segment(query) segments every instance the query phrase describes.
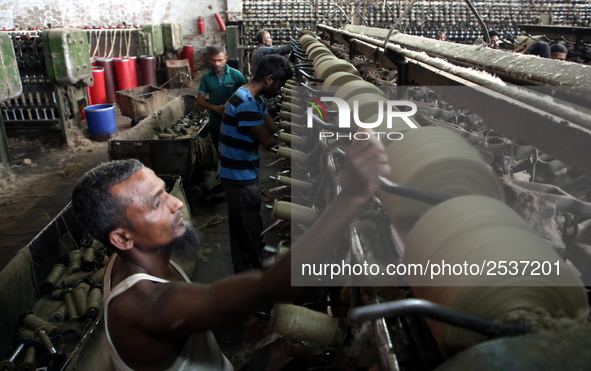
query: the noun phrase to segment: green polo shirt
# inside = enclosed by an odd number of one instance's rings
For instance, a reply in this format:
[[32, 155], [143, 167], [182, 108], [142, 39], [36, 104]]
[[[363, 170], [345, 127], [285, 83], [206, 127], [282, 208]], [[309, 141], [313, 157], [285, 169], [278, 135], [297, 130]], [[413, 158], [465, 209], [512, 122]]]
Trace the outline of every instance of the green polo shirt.
[[[225, 104], [238, 88], [247, 83], [247, 82], [241, 72], [227, 65], [221, 77], [214, 73], [211, 69], [203, 75], [200, 81], [199, 93], [207, 95], [209, 92], [209, 103], [215, 105], [220, 105]], [[222, 116], [215, 112], [208, 109], [209, 117], [209, 126], [219, 128], [221, 125]]]

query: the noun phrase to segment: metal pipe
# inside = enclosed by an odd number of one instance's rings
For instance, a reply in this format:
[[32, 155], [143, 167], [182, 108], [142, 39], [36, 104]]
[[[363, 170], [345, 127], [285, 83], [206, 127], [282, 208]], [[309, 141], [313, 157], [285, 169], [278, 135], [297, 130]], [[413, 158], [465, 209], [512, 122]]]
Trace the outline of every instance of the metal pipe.
[[488, 29], [475, 7], [473, 5], [471, 1], [472, 0], [465, 0], [466, 3], [480, 24], [483, 30], [484, 35], [487, 45], [490, 45], [491, 42], [490, 37], [488, 33]]
[[392, 182], [386, 178], [379, 176], [380, 184], [380, 188], [388, 193], [407, 198], [426, 203], [430, 204], [435, 205], [439, 204], [452, 198], [451, 196], [436, 194], [415, 189], [398, 184]]
[[305, 72], [300, 69], [298, 69], [298, 72], [303, 76], [309, 80], [311, 81], [318, 82], [324, 82], [325, 80], [326, 79], [319, 78], [312, 76], [309, 75]]
[[347, 18], [347, 22], [352, 22], [351, 18], [347, 15], [347, 14], [338, 4], [334, 4], [332, 8], [323, 16], [323, 20], [327, 18], [326, 17], [335, 7], [339, 9], [345, 16]]
[[389, 41], [390, 37], [393, 32], [404, 18], [417, 0], [412, 0], [412, 1], [408, 6], [400, 17], [394, 24], [390, 29], [385, 39], [382, 47], [385, 49], [386, 48]]
[[305, 58], [307, 57], [307, 53], [302, 54], [296, 51], [292, 50], [292, 53], [297, 57], [302, 60], [307, 60], [312, 61], [311, 59]]
[[3, 360], [5, 361], [0, 362], [0, 371], [11, 371], [15, 369], [15, 365], [14, 363], [20, 354], [25, 348], [25, 346], [31, 341], [28, 339], [21, 339], [15, 349], [11, 355], [8, 360]]
[[383, 317], [386, 318], [403, 316], [408, 315], [420, 315], [441, 322], [480, 333], [491, 337], [512, 336], [525, 334], [533, 331], [528, 327], [520, 324], [508, 323], [501, 323], [455, 310], [423, 299], [405, 299], [396, 301], [356, 308], [351, 311], [350, 320], [358, 322], [375, 320]]
[[293, 43], [290, 43], [291, 46], [293, 50], [298, 52], [301, 53], [306, 53], [306, 51], [302, 49]]
[[313, 64], [307, 63], [299, 63], [294, 65], [291, 67], [295, 69], [300, 68], [313, 68], [314, 66]]
[[315, 73], [316, 70], [314, 68], [306, 67], [300, 67], [296, 69], [299, 71], [297, 72], [301, 72], [300, 73], [304, 71], [306, 72]]
[[302, 87], [309, 91], [311, 93], [318, 96], [321, 95], [330, 96], [334, 96], [335, 92], [326, 91], [313, 89], [313, 88], [309, 86], [302, 82], [300, 82], [300, 87]]

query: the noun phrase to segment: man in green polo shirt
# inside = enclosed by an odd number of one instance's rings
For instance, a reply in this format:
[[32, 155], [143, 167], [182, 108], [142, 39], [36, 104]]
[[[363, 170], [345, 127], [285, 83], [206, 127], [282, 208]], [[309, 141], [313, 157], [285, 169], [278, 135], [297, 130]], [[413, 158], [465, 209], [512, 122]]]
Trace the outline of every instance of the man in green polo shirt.
[[[208, 59], [211, 65], [211, 69], [202, 76], [198, 92], [197, 105], [208, 110], [209, 116], [209, 125], [211, 137], [217, 151], [222, 117], [224, 113], [227, 100], [231, 97], [238, 88], [248, 83], [241, 72], [227, 65], [227, 56], [224, 47], [215, 45], [207, 48], [207, 53]], [[207, 94], [209, 94], [209, 103], [204, 99]]]

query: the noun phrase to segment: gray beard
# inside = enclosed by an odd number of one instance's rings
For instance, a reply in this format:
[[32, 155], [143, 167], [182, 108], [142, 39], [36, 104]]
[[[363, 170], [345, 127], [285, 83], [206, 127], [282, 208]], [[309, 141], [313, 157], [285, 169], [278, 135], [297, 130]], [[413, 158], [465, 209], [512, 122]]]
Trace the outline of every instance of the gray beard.
[[187, 231], [183, 235], [176, 238], [170, 243], [158, 248], [159, 252], [165, 252], [175, 257], [175, 260], [194, 260], [197, 255], [198, 245], [200, 242], [200, 236], [199, 232], [185, 221], [183, 223]]

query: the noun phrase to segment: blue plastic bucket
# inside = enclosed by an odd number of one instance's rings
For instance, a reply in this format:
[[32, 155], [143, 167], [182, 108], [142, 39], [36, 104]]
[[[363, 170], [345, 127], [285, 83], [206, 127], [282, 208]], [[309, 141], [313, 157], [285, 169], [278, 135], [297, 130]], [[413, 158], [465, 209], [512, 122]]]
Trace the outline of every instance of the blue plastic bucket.
[[116, 116], [113, 104], [99, 104], [85, 107], [86, 118], [88, 127], [88, 134], [92, 136], [107, 135], [115, 133], [117, 130]]

